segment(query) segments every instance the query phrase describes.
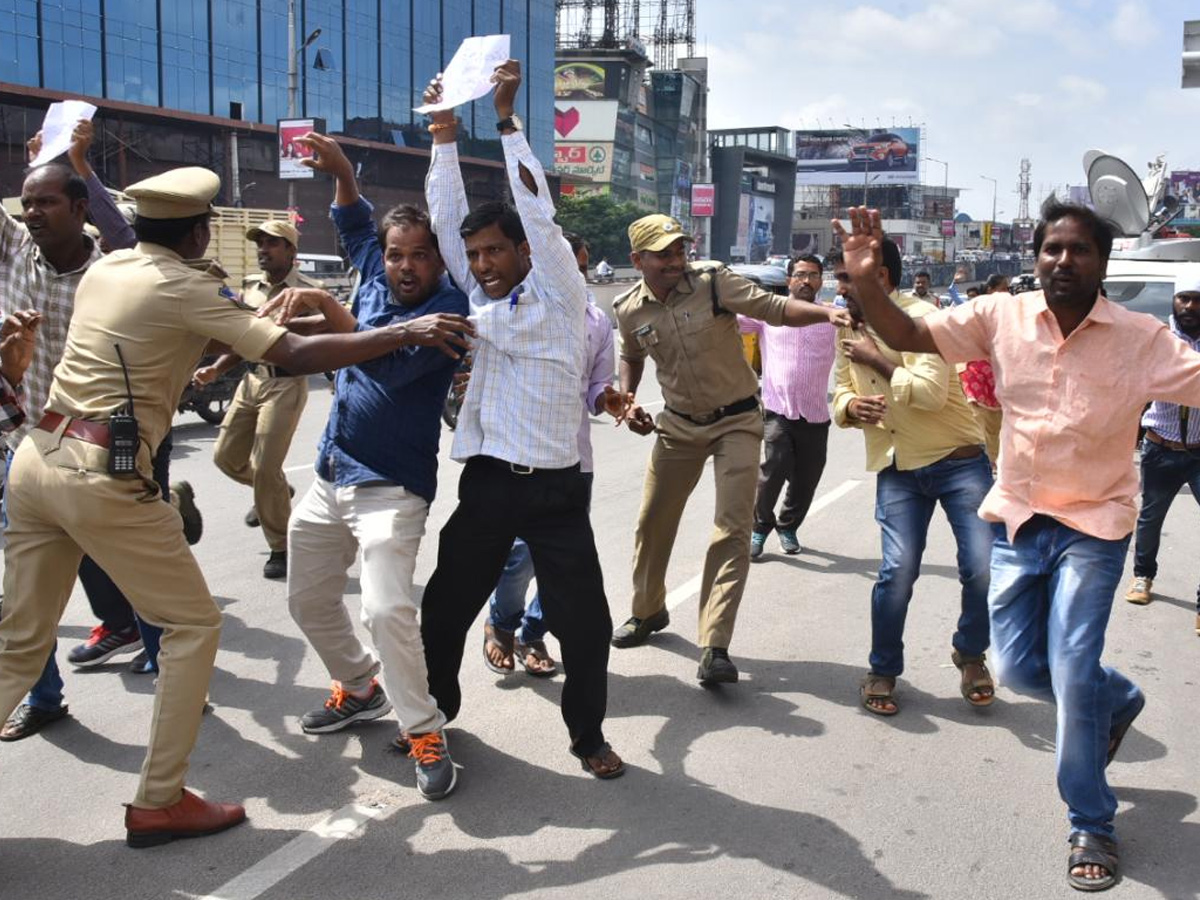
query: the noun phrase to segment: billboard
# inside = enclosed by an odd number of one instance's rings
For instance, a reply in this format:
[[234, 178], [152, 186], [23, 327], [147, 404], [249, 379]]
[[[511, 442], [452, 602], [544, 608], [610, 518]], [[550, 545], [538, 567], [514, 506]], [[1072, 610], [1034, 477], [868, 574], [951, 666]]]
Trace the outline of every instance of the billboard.
[[797, 185], [840, 185], [861, 184], [865, 177], [871, 185], [914, 184], [919, 181], [920, 130], [916, 128], [895, 128], [888, 130], [848, 129], [811, 131], [796, 131]]
[[278, 176], [282, 179], [312, 179], [317, 174], [315, 170], [301, 164], [300, 160], [314, 156], [311, 148], [296, 142], [296, 138], [302, 137], [309, 132], [325, 133], [325, 123], [323, 119], [306, 118], [308, 119], [277, 119], [278, 143]]
[[589, 179], [594, 182], [611, 182], [613, 158], [613, 145], [609, 143], [569, 143], [560, 141], [555, 144], [555, 169], [558, 174]]
[[1169, 193], [1177, 197], [1182, 211], [1175, 221], [1176, 224], [1200, 224], [1200, 171], [1175, 171], [1170, 174]]
[[771, 252], [773, 240], [775, 209], [775, 198], [752, 196], [750, 205], [751, 219], [749, 234], [749, 249], [748, 262], [755, 263], [764, 261]]
[[597, 100], [570, 102], [556, 101], [554, 115], [555, 141], [568, 140], [575, 142], [612, 142], [616, 131], [617, 112], [618, 104], [617, 100]]
[[705, 184], [693, 183], [691, 189], [691, 216], [696, 217], [712, 217], [715, 213], [715, 186], [711, 184]]
[[606, 97], [607, 72], [603, 66], [591, 63], [573, 62], [556, 66], [554, 75], [555, 93], [556, 100], [598, 100]]

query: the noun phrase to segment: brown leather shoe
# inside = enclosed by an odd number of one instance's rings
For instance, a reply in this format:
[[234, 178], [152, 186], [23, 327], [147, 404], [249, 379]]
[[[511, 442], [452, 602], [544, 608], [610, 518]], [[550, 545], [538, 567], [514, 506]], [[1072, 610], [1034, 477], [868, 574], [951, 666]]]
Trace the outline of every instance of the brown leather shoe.
[[184, 788], [182, 798], [174, 805], [159, 809], [145, 809], [126, 804], [125, 824], [127, 829], [127, 845], [134, 848], [144, 848], [167, 843], [176, 839], [201, 837], [215, 834], [243, 822], [246, 817], [242, 805], [208, 802]]

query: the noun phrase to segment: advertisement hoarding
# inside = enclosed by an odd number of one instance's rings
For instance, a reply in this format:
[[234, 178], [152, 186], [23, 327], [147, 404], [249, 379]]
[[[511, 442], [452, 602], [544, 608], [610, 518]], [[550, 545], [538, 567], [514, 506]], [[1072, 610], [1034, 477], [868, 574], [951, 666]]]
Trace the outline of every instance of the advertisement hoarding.
[[872, 185], [903, 184], [916, 184], [919, 178], [920, 130], [916, 128], [894, 128], [889, 130], [847, 129], [796, 132], [797, 184], [802, 185], [847, 185], [861, 183], [865, 176]]
[[941, 236], [951, 238], [955, 236], [955, 221], [952, 219], [943, 219], [941, 222]]
[[325, 124], [324, 119], [306, 118], [304, 119], [281, 119], [277, 121], [278, 139], [278, 177], [287, 180], [312, 179], [316, 174], [314, 169], [301, 165], [300, 161], [313, 156], [312, 149], [299, 143], [294, 140], [310, 132], [325, 133]]
[[571, 143], [559, 141], [555, 145], [555, 169], [558, 174], [589, 179], [594, 182], [611, 182], [613, 158], [613, 147], [611, 143]]
[[693, 217], [712, 217], [715, 213], [715, 185], [694, 183], [691, 188], [691, 213]]
[[775, 198], [752, 196], [750, 208], [751, 214], [751, 223], [749, 237], [749, 255], [748, 262], [755, 263], [764, 261], [771, 252], [773, 239], [775, 212]]
[[573, 142], [612, 142], [616, 131], [618, 102], [614, 100], [573, 101], [556, 101], [554, 115], [556, 141], [569, 140]]
[[582, 62], [572, 62], [556, 66], [554, 75], [555, 93], [556, 100], [597, 100], [606, 98], [607, 72], [603, 66], [597, 64]]
[[1169, 192], [1178, 198], [1182, 211], [1176, 220], [1174, 224], [1200, 224], [1200, 171], [1178, 171], [1170, 173]]

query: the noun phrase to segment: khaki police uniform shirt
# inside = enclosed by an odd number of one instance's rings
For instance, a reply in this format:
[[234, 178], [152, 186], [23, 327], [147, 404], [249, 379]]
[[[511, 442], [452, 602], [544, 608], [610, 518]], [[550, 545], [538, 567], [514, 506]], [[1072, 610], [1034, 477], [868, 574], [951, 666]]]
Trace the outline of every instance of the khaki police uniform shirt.
[[[613, 303], [619, 329], [621, 358], [636, 363], [652, 357], [667, 407], [688, 415], [703, 415], [754, 395], [758, 389], [757, 376], [746, 361], [736, 313], [781, 326], [788, 297], [769, 292], [724, 267], [692, 266], [664, 301], [660, 303], [643, 280]], [[719, 307], [714, 311], [714, 286]]]
[[[871, 336], [883, 356], [896, 367], [890, 381], [873, 368], [862, 363], [851, 363], [841, 348], [843, 340], [863, 340], [863, 333], [846, 328], [838, 328], [833, 417], [839, 427], [860, 427], [864, 432], [868, 471], [880, 471], [895, 463], [898, 470], [905, 471], [924, 467], [940, 460], [959, 447], [984, 444], [984, 438], [981, 427], [968, 405], [955, 369], [936, 353], [898, 352], [889, 347], [869, 325], [864, 325], [865, 332]], [[880, 425], [868, 425], [852, 419], [849, 413], [850, 402], [856, 397], [883, 395], [887, 404], [887, 411]], [[937, 311], [937, 307], [910, 294], [894, 292], [891, 299], [912, 318], [922, 317]]]
[[148, 476], [148, 453], [157, 448], [169, 429], [180, 398], [210, 338], [225, 343], [245, 359], [258, 360], [287, 332], [284, 328], [244, 307], [224, 284], [220, 267], [206, 260], [188, 261], [161, 245], [139, 243], [132, 249], [117, 251], [93, 264], [79, 284], [63, 357], [55, 371], [47, 408], [63, 415], [105, 423], [112, 412], [127, 403], [126, 384], [114, 345], [119, 345], [126, 364], [142, 443], [138, 469]]
[[311, 288], [324, 289], [324, 284], [300, 273], [298, 266], [294, 266], [279, 284], [272, 284], [264, 271], [244, 278], [242, 284], [242, 301], [248, 306], [257, 309], [287, 288]]

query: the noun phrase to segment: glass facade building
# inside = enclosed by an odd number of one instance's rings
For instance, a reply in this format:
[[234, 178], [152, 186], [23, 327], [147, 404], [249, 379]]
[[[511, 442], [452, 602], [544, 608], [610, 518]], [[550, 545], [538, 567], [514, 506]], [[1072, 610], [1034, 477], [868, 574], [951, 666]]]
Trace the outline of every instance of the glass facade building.
[[[0, 82], [131, 103], [158, 109], [273, 124], [288, 114], [287, 0], [0, 0]], [[413, 112], [429, 79], [446, 65], [463, 38], [475, 34], [510, 33], [513, 56], [521, 60], [526, 75], [518, 108], [535, 151], [548, 167], [553, 161], [555, 8], [553, 0], [294, 0], [297, 46], [318, 27], [321, 36], [297, 55], [297, 116], [324, 118], [328, 132], [413, 147], [429, 146], [423, 117]], [[490, 97], [461, 108], [463, 149], [472, 156], [500, 157]], [[319, 53], [324, 68], [315, 68]]]

